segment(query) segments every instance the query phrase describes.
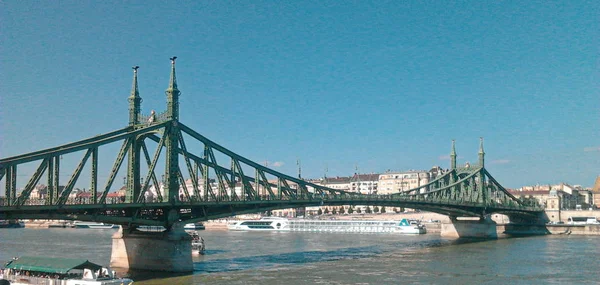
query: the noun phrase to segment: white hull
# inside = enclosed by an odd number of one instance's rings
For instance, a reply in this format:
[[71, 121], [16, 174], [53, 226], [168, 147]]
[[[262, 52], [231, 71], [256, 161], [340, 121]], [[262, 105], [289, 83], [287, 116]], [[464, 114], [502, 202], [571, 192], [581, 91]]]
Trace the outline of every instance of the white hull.
[[116, 229], [120, 227], [117, 225], [100, 223], [88, 222], [76, 222], [72, 224], [74, 228], [96, 229]]
[[21, 277], [10, 283], [12, 285], [22, 285], [41, 284], [64, 285], [121, 285], [130, 284], [134, 283], [131, 280], [127, 279], [100, 280], [83, 280], [79, 279], [63, 280], [43, 278], [28, 277], [20, 276], [16, 276], [14, 277]]
[[205, 226], [201, 223], [189, 223], [184, 225], [184, 230], [204, 230], [205, 228]]
[[235, 222], [228, 224], [228, 230], [233, 231], [285, 231], [289, 230], [288, 225], [288, 219], [282, 218], [263, 218], [259, 220], [246, 220]]
[[235, 222], [227, 226], [230, 231], [292, 231], [315, 232], [363, 233], [386, 233], [409, 234], [426, 234], [426, 228], [422, 225], [415, 221], [409, 221], [405, 219], [401, 221], [384, 221], [362, 220], [319, 220], [297, 219], [273, 218], [264, 218], [260, 220], [248, 220]]
[[424, 234], [426, 233], [426, 229], [424, 228], [415, 227], [411, 226], [406, 227], [398, 226], [395, 231], [396, 233], [405, 234]]

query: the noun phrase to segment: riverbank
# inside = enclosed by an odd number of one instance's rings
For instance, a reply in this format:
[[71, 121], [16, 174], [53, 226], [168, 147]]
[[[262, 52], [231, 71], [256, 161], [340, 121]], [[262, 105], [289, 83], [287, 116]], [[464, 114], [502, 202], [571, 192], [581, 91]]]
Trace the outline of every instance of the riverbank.
[[68, 221], [63, 221], [43, 220], [26, 220], [28, 221], [24, 221], [25, 227], [28, 228], [69, 228], [70, 226], [70, 222]]
[[[354, 220], [358, 219], [371, 220], [392, 220], [413, 219], [420, 220], [427, 228], [429, 234], [440, 233], [442, 223], [450, 223], [449, 217], [441, 214], [426, 212], [410, 212], [406, 213], [363, 214], [341, 215], [321, 215], [320, 219]], [[552, 225], [538, 226], [535, 231], [540, 234], [565, 235], [579, 235], [600, 236], [600, 225], [570, 225], [563, 224], [559, 225]], [[29, 220], [24, 221], [26, 228], [69, 228], [69, 221], [30, 220]], [[212, 220], [204, 222], [205, 230], [210, 231], [227, 231], [227, 224], [230, 222], [243, 219], [257, 219], [259, 216], [254, 217], [235, 218]], [[504, 234], [506, 229], [506, 225], [498, 222], [497, 231], [499, 235]]]

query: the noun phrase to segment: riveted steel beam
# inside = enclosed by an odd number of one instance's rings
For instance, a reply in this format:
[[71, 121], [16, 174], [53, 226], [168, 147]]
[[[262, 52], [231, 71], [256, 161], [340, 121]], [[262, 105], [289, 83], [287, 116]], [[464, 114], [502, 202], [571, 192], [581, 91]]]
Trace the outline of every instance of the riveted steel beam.
[[[148, 171], [146, 177], [145, 175], [144, 183], [141, 188], [142, 188], [141, 192], [139, 197], [135, 197], [135, 201], [139, 202], [143, 200], [145, 196], [145, 193], [148, 189], [149, 183], [152, 179], [156, 184], [156, 178], [154, 172], [161, 153], [166, 141], [167, 136], [167, 132], [164, 132], [163, 135], [159, 141], [153, 159], [148, 167]], [[146, 160], [148, 163], [149, 158], [147, 149], [145, 145], [146, 144], [142, 144], [142, 148], [145, 155]], [[161, 191], [157, 188], [157, 193]], [[158, 183], [155, 187], [159, 187]]]
[[[227, 175], [221, 171], [221, 168], [216, 168], [212, 167], [217, 177], [219, 190], [218, 188], [218, 200], [221, 201], [227, 201], [229, 200], [229, 196], [227, 192], [227, 187], [229, 187], [225, 185], [231, 185], [231, 184], [228, 180]], [[208, 156], [208, 160], [214, 165], [218, 165], [213, 151], [212, 148], [209, 148]]]
[[57, 202], [59, 204], [57, 205], [62, 205], [66, 204], [67, 200], [73, 189], [76, 182], [79, 177], [84, 166], [92, 152], [92, 149], [88, 149], [72, 175], [64, 189], [61, 193], [59, 198]]
[[91, 177], [90, 182], [91, 202], [94, 204], [98, 203], [97, 202], [98, 172], [98, 147], [96, 147], [91, 149], [92, 151], [92, 158], [91, 171], [90, 175]]
[[114, 163], [105, 186], [102, 194], [99, 201], [99, 204], [106, 204], [106, 198], [110, 189], [119, 170], [126, 155], [127, 151], [130, 146], [130, 138], [124, 140], [120, 150]]
[[[194, 196], [197, 198], [195, 199], [201, 199], [201, 196], [198, 188], [198, 184], [197, 175], [196, 176], [194, 170], [192, 167], [188, 153], [183, 136], [181, 131], [180, 131], [176, 134], [178, 134], [179, 143], [181, 151], [182, 155], [183, 153], [184, 160], [188, 170], [192, 184]], [[183, 183], [185, 184], [185, 179]]]
[[270, 199], [275, 201], [276, 197], [272, 190], [272, 186], [268, 181], [263, 171], [259, 171], [260, 177], [262, 177], [262, 186], [268, 191]]
[[[152, 171], [151, 176], [152, 181], [156, 191], [157, 197], [159, 202], [163, 201], [162, 195], [160, 187], [161, 187], [160, 183], [159, 183], [154, 171]], [[152, 163], [150, 159], [149, 153], [146, 145], [144, 141], [142, 141], [141, 145], [144, 156], [148, 167], [151, 167]]]
[[[181, 187], [184, 193], [184, 197], [185, 197], [187, 202], [189, 203], [193, 202], [193, 201], [190, 196], [189, 191], [188, 191], [185, 179], [182, 174], [180, 169], [178, 169], [177, 172], [177, 174], [179, 178]], [[181, 203], [181, 198], [180, 201]]]
[[[259, 164], [250, 160], [227, 149], [207, 138], [198, 133], [184, 124], [179, 122], [179, 128], [184, 132], [194, 138], [198, 140], [216, 150], [232, 158], [235, 158], [235, 160], [256, 169], [257, 168], [271, 175], [284, 178], [288, 181], [313, 187], [313, 188], [326, 189], [342, 193], [346, 192], [344, 191], [333, 189], [312, 183], [287, 175], [266, 167]], [[347, 192], [347, 193], [351, 195], [355, 195], [357, 193]]]
[[33, 175], [28, 182], [18, 198], [16, 204], [17, 206], [21, 206], [25, 204], [25, 202], [29, 197], [31, 192], [39, 181], [47, 166], [48, 159], [43, 159]]

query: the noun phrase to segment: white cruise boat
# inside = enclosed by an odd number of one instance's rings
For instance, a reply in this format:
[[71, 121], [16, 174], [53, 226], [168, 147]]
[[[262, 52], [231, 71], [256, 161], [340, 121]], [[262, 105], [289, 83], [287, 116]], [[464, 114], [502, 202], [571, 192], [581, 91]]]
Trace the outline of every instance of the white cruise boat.
[[425, 234], [426, 232], [426, 227], [418, 222], [419, 221], [415, 220], [402, 219], [395, 229], [396, 232], [406, 234]]
[[259, 220], [245, 220], [233, 222], [228, 225], [228, 229], [234, 231], [282, 231], [289, 230], [288, 225], [289, 220], [285, 218], [269, 217], [264, 217]]
[[228, 229], [234, 231], [295, 231], [318, 232], [337, 232], [341, 233], [345, 232], [354, 233], [388, 233], [411, 234], [426, 234], [426, 228], [417, 221], [404, 219], [400, 221], [388, 220], [322, 220], [300, 219], [292, 219], [268, 217], [257, 220], [245, 220], [234, 222], [228, 225]]
[[94, 222], [74, 221], [71, 227], [78, 228], [98, 229], [114, 229], [119, 228], [119, 225], [100, 223]]
[[125, 278], [117, 278], [114, 271], [83, 259], [49, 258], [51, 257], [20, 257], [9, 261], [0, 272], [0, 279], [8, 280], [13, 285], [45, 284], [62, 285], [128, 285], [133, 283], [133, 280]]
[[202, 222], [198, 222], [196, 223], [188, 223], [184, 225], [184, 230], [205, 230], [205, 227]]

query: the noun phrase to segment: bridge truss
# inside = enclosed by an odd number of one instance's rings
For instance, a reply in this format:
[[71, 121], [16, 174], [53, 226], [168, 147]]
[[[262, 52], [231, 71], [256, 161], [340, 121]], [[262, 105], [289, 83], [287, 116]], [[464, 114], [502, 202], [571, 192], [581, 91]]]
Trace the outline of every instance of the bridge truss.
[[[178, 120], [178, 91], [175, 75], [175, 58], [172, 58], [171, 77], [167, 91], [167, 112], [160, 114], [141, 115], [139, 91], [137, 85], [137, 67], [134, 68], [134, 81], [130, 98], [130, 124], [126, 128], [56, 147], [0, 159], [0, 182], [5, 184], [5, 195], [0, 201], [0, 219], [52, 219], [94, 221], [131, 225], [155, 225], [169, 227], [178, 222], [190, 222], [214, 219], [239, 214], [267, 211], [277, 209], [327, 205], [375, 205], [414, 208], [455, 216], [481, 216], [491, 213], [538, 215], [542, 210], [538, 205], [526, 203], [513, 196], [495, 180], [483, 166], [483, 150], [480, 146], [480, 165], [473, 167], [456, 167], [454, 145], [451, 169], [427, 184], [404, 192], [390, 195], [369, 195], [333, 189], [281, 173], [237, 154], [203, 136]], [[121, 145], [103, 185], [99, 185], [99, 162], [105, 146], [116, 143]], [[127, 175], [124, 200], [108, 199], [118, 174], [126, 160]], [[61, 156], [80, 154], [81, 158], [63, 186], [59, 178], [66, 172], [61, 167]], [[74, 189], [85, 180], [89, 185], [89, 196], [83, 199], [73, 197]], [[47, 184], [47, 193], [41, 198], [31, 197], [31, 193], [42, 180]], [[38, 166], [32, 175], [19, 172], [21, 165], [34, 163]], [[17, 192], [17, 177], [27, 177], [27, 184]], [[159, 182], [157, 171], [164, 170]], [[89, 175], [83, 175], [84, 169], [89, 169]]]

